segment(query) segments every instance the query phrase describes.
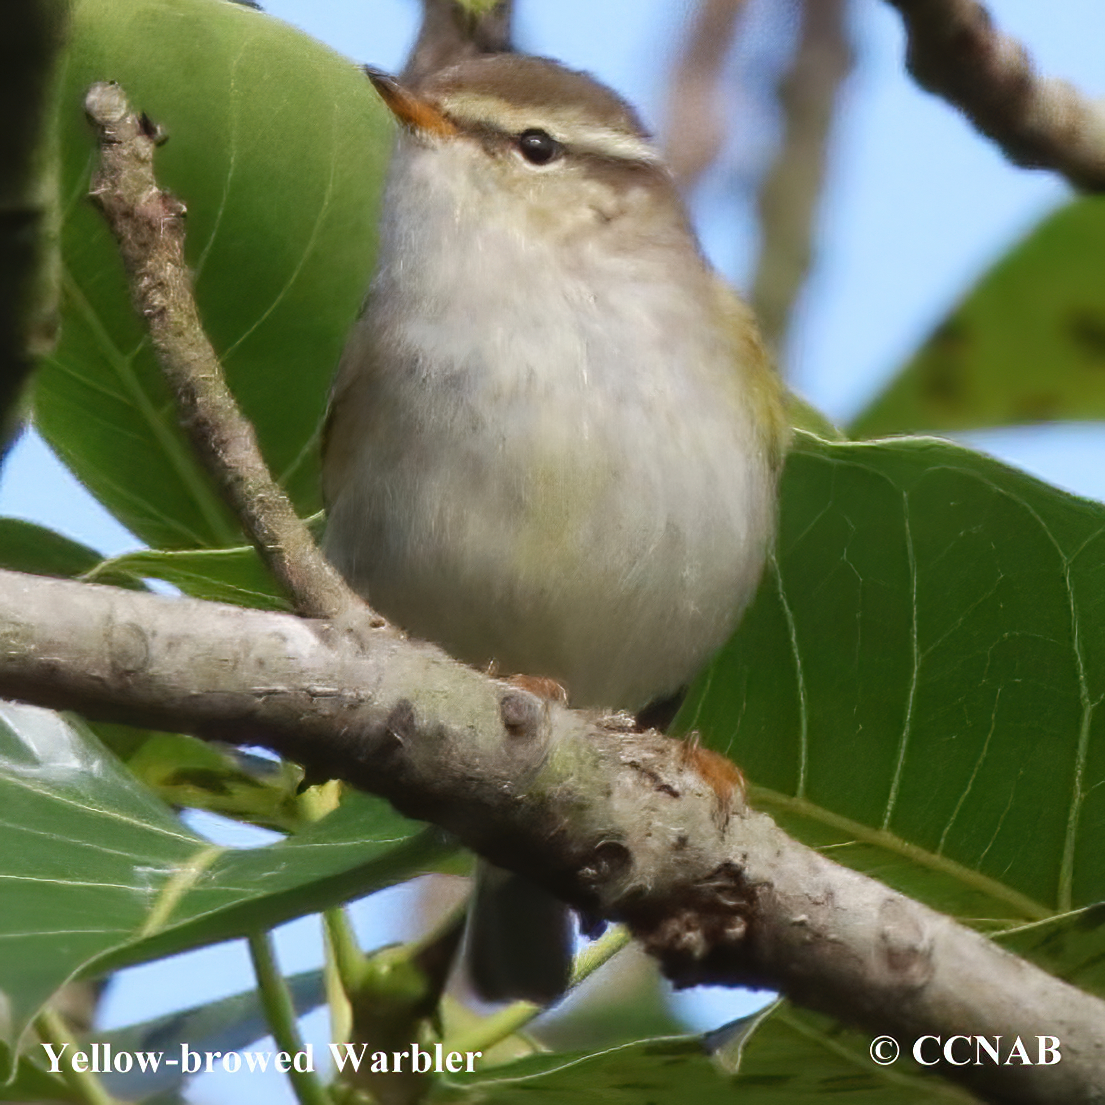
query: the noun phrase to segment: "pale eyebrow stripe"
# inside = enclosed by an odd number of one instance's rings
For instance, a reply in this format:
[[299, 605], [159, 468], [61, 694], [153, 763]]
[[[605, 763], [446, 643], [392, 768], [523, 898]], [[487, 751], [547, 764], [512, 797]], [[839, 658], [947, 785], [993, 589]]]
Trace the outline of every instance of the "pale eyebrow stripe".
[[588, 122], [578, 110], [543, 111], [540, 120], [536, 119], [533, 108], [510, 105], [498, 97], [475, 93], [461, 93], [446, 97], [441, 104], [449, 114], [459, 116], [461, 121], [471, 123], [485, 123], [507, 133], [520, 133], [539, 125], [558, 141], [570, 147], [612, 158], [657, 163], [661, 161], [658, 151], [644, 138], [619, 129]]

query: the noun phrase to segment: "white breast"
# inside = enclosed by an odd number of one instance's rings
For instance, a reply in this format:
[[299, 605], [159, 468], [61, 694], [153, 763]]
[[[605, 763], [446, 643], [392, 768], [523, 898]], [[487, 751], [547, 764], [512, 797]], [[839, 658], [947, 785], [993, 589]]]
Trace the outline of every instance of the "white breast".
[[727, 637], [758, 582], [773, 520], [773, 476], [752, 429], [752, 412], [704, 291], [708, 280], [694, 254], [674, 258], [687, 272], [670, 272], [663, 257], [613, 255], [600, 243], [538, 245], [508, 217], [458, 217], [476, 205], [425, 180], [426, 160], [416, 148], [393, 174], [388, 201], [417, 217], [391, 219], [367, 313], [347, 347], [343, 374], [354, 364], [374, 365], [347, 394], [365, 423], [352, 469], [331, 501], [325, 548], [333, 560], [378, 609], [415, 635], [434, 640], [471, 664], [497, 663], [500, 672], [552, 676], [567, 685], [573, 704], [638, 707], [684, 684]]

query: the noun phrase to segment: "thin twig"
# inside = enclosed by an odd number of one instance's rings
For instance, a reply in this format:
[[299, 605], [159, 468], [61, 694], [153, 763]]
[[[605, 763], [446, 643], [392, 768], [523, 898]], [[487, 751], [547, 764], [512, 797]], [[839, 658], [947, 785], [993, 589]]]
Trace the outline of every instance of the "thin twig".
[[724, 102], [722, 87], [722, 69], [735, 35], [738, 17], [747, 0], [702, 0], [689, 30], [687, 40], [672, 77], [665, 129], [665, 151], [669, 166], [682, 187], [687, 190], [717, 158], [726, 130], [721, 109]]
[[83, 1105], [119, 1105], [117, 1099], [110, 1095], [97, 1075], [73, 1062], [73, 1056], [79, 1052], [80, 1046], [62, 1017], [54, 1010], [48, 1007], [35, 1018], [35, 1028], [44, 1044], [50, 1044], [54, 1054], [59, 1058], [58, 1067], [62, 1077]]
[[248, 945], [266, 1021], [278, 1048], [292, 1060], [286, 1072], [297, 1101], [302, 1105], [332, 1105], [332, 1098], [310, 1067], [301, 1070], [295, 1066], [294, 1057], [303, 1051], [303, 1043], [297, 1028], [294, 1005], [289, 991], [277, 964], [271, 937], [268, 933], [257, 933], [248, 937]]
[[815, 213], [823, 182], [827, 145], [839, 89], [852, 68], [853, 54], [846, 34], [846, 0], [804, 0], [801, 6], [801, 33], [793, 64], [779, 86], [779, 100], [783, 115], [783, 133], [778, 155], [761, 188], [759, 202], [762, 245], [751, 299], [759, 324], [770, 345], [779, 349], [785, 336], [793, 306], [809, 272], [813, 250]]
[[153, 154], [159, 135], [146, 118], [133, 115], [122, 90], [116, 84], [98, 83], [91, 88], [84, 104], [100, 140], [101, 163], [93, 181], [92, 196], [104, 213], [118, 241], [137, 310], [145, 317], [157, 356], [177, 401], [181, 419], [198, 453], [268, 567], [302, 616], [336, 617], [362, 605], [320, 551], [281, 488], [273, 480], [260, 453], [253, 427], [242, 415], [225, 382], [222, 369], [200, 322], [184, 257], [183, 203], [157, 187], [153, 172]]
[[1027, 167], [1048, 168], [1064, 174], [1076, 187], [1091, 191], [1105, 190], [1105, 110], [1065, 81], [1038, 76], [1022, 44], [996, 29], [987, 10], [975, 0], [886, 0], [903, 16], [908, 36], [907, 67], [919, 84], [960, 108], [981, 132], [994, 139], [1013, 162]]

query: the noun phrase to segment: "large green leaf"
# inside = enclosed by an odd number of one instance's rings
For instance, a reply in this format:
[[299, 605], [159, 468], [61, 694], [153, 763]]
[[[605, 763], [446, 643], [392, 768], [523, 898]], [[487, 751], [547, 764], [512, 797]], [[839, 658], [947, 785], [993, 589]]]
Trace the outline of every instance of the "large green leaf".
[[267, 847], [239, 851], [216, 847], [190, 831], [86, 731], [47, 711], [3, 704], [0, 709], [0, 869], [4, 908], [0, 913], [0, 994], [11, 1011], [8, 1031], [16, 1038], [27, 1020], [59, 985], [79, 972], [97, 972], [246, 934], [369, 892], [437, 866], [454, 849], [440, 834], [400, 817], [383, 802], [355, 792], [347, 794], [336, 811], [301, 832]]
[[97, 724], [93, 728], [99, 738], [121, 758], [135, 775], [171, 806], [206, 810], [229, 818], [284, 832], [301, 829], [306, 820], [296, 797], [304, 775], [299, 767], [287, 761], [276, 761], [239, 749], [224, 747], [182, 734], [146, 731]]
[[[741, 764], [753, 783], [753, 800], [800, 838], [950, 913], [995, 928], [1044, 918], [1105, 899], [1105, 743], [1099, 704], [1105, 691], [1105, 506], [1069, 496], [977, 453], [929, 438], [880, 443], [832, 443], [801, 434], [785, 472], [776, 561], [737, 634], [695, 686], [678, 720]], [[1105, 928], [1097, 922], [1093, 939], [1105, 951]]]
[[288, 610], [291, 606], [281, 595], [273, 578], [252, 546], [240, 546], [235, 548], [167, 550], [141, 550], [104, 561], [85, 576], [91, 581], [108, 582], [112, 575], [122, 574], [134, 577], [159, 579], [171, 584], [192, 597], [266, 609]]
[[60, 1102], [81, 1102], [81, 1097], [57, 1075], [51, 1075], [42, 1067], [22, 1055], [15, 1060], [11, 1081], [5, 1081], [13, 1065], [13, 1055], [7, 1044], [0, 1040], [0, 1101], [21, 1102], [37, 1101]]
[[1105, 419], [1105, 202], [1105, 198], [1080, 198], [1053, 215], [990, 271], [899, 374], [849, 428], [855, 437], [872, 437], [895, 433], [964, 429], [1061, 419]]
[[1052, 972], [1067, 981], [1098, 994], [1105, 994], [1105, 941], [1101, 938], [1105, 927], [1105, 903], [1083, 909], [997, 934], [1002, 946], [1022, 956], [1046, 964]]
[[[202, 548], [165, 550], [161, 549], [143, 549], [100, 562], [82, 574], [91, 582], [113, 582], [116, 578], [127, 579], [154, 578], [169, 583], [192, 597], [265, 609], [289, 610], [290, 606], [252, 545], [214, 549]], [[322, 534], [324, 515], [320, 512], [304, 521], [317, 540]]]
[[134, 105], [165, 127], [170, 139], [157, 155], [158, 177], [188, 205], [188, 251], [202, 317], [244, 411], [254, 422], [267, 460], [305, 515], [319, 509], [318, 475], [314, 444], [329, 379], [367, 282], [375, 247], [375, 220], [391, 125], [367, 81], [348, 61], [265, 14], [219, 0], [80, 0], [75, 4], [61, 124], [66, 205], [63, 245], [65, 274], [63, 340], [37, 380], [34, 417], [43, 434], [84, 483], [121, 521], [151, 545], [170, 548], [241, 545], [237, 527], [190, 452], [125, 288], [120, 261], [103, 221], [86, 200], [93, 148], [82, 108], [84, 92], [94, 80], [115, 79], [122, 84]]
[[100, 554], [91, 548], [44, 527], [21, 519], [2, 517], [0, 521], [0, 567], [15, 571], [66, 578], [83, 575], [98, 567], [102, 569], [99, 577], [101, 582], [136, 589], [143, 587], [137, 576], [104, 563]]
[[972, 1096], [916, 1069], [912, 1063], [880, 1067], [868, 1057], [869, 1038], [841, 1029], [825, 1018], [780, 1005], [767, 1015], [757, 1015], [739, 1028], [743, 1031], [738, 1073], [726, 1073], [737, 1064], [712, 1058], [701, 1038], [684, 1036], [642, 1041], [599, 1051], [535, 1055], [468, 1075], [444, 1077], [429, 1096], [431, 1104], [472, 1101], [487, 1105], [639, 1105], [643, 1102], [693, 1102], [697, 1105], [730, 1105], [733, 1101], [755, 1105], [800, 1105], [828, 1100], [845, 1105], [914, 1105], [931, 1102], [971, 1102]]

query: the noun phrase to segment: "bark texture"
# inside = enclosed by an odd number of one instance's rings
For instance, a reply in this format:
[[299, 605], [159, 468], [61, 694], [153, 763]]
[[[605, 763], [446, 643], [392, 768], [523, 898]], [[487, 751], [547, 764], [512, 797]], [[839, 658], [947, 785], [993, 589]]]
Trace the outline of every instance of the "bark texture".
[[713, 790], [695, 772], [687, 744], [650, 732], [634, 732], [628, 718], [573, 712], [457, 664], [435, 647], [408, 640], [386, 626], [350, 625], [0, 571], [0, 695], [104, 719], [268, 747], [316, 772], [382, 795], [410, 816], [432, 820], [499, 865], [519, 870], [590, 914], [626, 923], [677, 984], [765, 985], [872, 1032], [910, 1041], [921, 1035], [1058, 1036], [1063, 1060], [1052, 1066], [942, 1067], [942, 1072], [996, 1101], [1085, 1103], [1105, 1101], [1105, 1004], [1005, 951], [952, 920], [791, 840], [765, 815], [737, 805], [722, 809]]

